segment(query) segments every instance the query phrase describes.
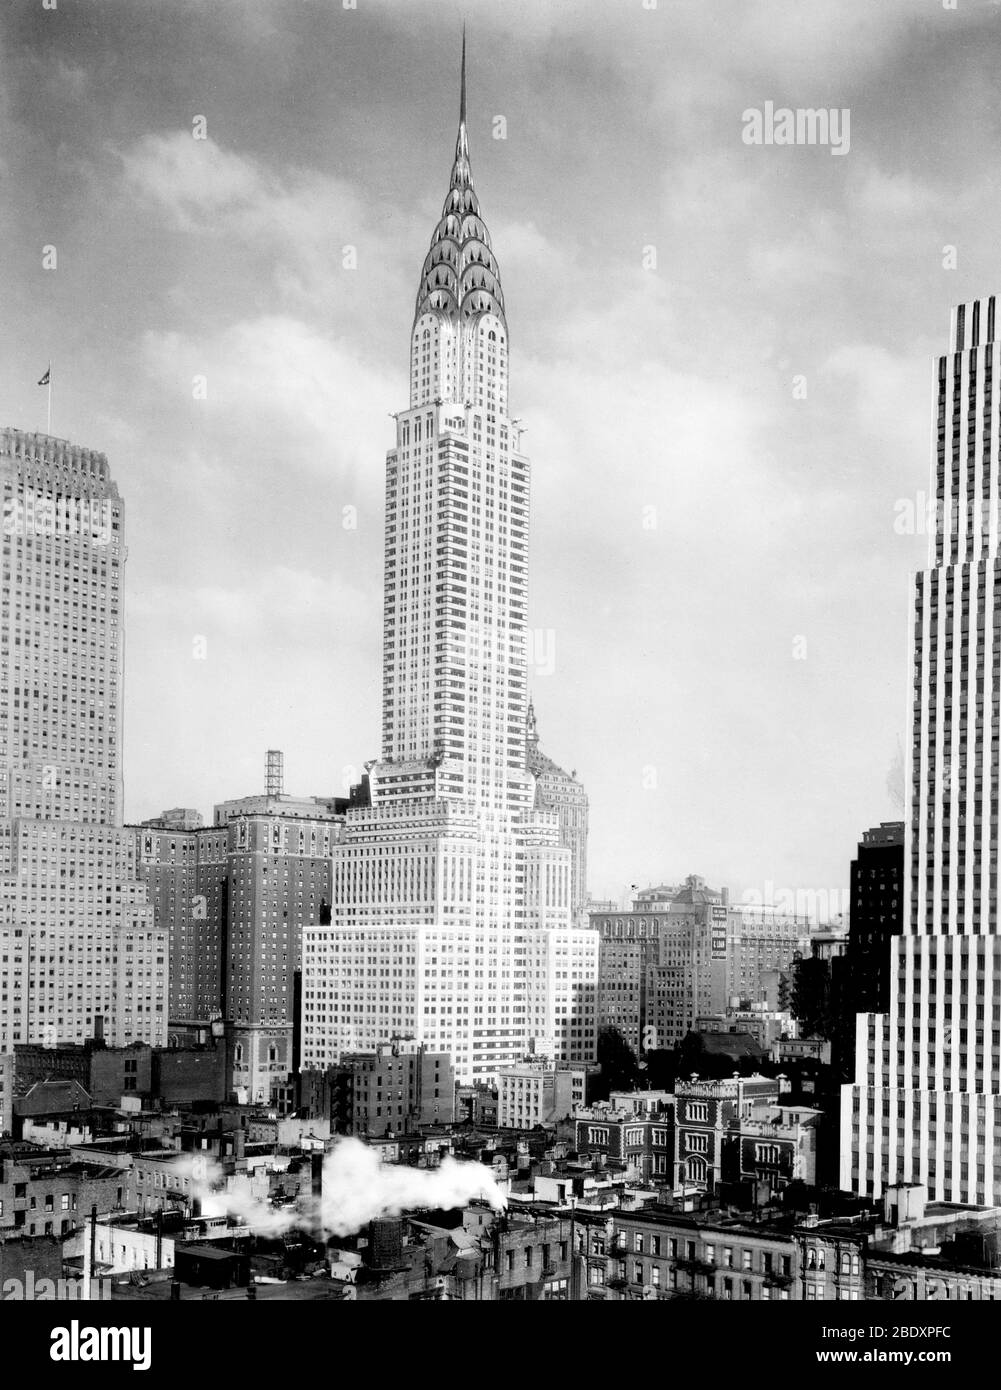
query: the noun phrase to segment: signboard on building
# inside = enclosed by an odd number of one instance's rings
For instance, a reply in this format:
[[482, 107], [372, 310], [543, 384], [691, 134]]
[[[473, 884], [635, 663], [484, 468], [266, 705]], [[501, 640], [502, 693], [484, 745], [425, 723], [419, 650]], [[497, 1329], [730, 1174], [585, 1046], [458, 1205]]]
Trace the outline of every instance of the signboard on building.
[[727, 931], [728, 911], [726, 906], [721, 904], [713, 904], [710, 909], [711, 955], [713, 960], [725, 959], [727, 952]]

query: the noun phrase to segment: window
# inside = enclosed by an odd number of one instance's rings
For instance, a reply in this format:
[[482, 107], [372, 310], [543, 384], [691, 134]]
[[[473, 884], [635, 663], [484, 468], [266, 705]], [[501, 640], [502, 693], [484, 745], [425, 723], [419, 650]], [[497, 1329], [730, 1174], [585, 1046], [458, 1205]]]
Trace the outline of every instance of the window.
[[723, 1259], [722, 1263], [724, 1268], [733, 1268], [733, 1249], [730, 1247], [723, 1247]]
[[684, 1166], [688, 1180], [697, 1183], [704, 1183], [707, 1179], [707, 1166], [706, 1159], [696, 1155], [688, 1158]]
[[637, 1231], [634, 1235], [633, 1249], [635, 1253], [643, 1253], [643, 1234]]
[[708, 1122], [708, 1104], [704, 1102], [696, 1102], [688, 1101], [685, 1110], [686, 1119], [691, 1122], [698, 1123], [704, 1123]]

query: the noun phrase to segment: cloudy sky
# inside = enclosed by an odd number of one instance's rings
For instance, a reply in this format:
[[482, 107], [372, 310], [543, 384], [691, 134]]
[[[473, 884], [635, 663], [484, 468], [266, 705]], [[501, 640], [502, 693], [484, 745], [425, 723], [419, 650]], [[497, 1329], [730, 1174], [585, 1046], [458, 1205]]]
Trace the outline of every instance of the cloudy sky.
[[[8, 0], [0, 20], [1, 423], [45, 429], [45, 392], [34, 383], [53, 360], [53, 433], [107, 452], [127, 505], [126, 803], [130, 820], [262, 789], [265, 748], [285, 749], [287, 790], [333, 792], [379, 749], [383, 458], [407, 395], [408, 338], [419, 271], [447, 186], [456, 119], [461, 18], [468, 22], [470, 143], [474, 180], [500, 263], [512, 336], [512, 401], [534, 464], [531, 627], [541, 633], [532, 686], [545, 751], [583, 778], [591, 798], [591, 889], [599, 897], [697, 872], [736, 891], [842, 888], [860, 831], [897, 813], [887, 779], [905, 733], [908, 575], [925, 562], [926, 536], [901, 533], [904, 504], [928, 489], [932, 357], [946, 348], [950, 305], [1001, 289], [999, 238], [1001, 7], [986, 0], [836, 0], [356, 0], [131, 0]], [[743, 114], [766, 105], [848, 110], [850, 148], [745, 144]]]

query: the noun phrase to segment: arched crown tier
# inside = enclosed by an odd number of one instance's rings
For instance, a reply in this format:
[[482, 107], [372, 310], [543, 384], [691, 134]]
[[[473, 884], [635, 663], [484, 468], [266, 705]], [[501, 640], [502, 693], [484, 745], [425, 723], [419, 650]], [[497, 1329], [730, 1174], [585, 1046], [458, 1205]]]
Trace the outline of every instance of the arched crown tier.
[[487, 228], [480, 215], [477, 196], [472, 186], [466, 127], [465, 76], [465, 39], [463, 35], [462, 70], [459, 127], [449, 189], [422, 271], [415, 309], [414, 322], [429, 311], [437, 311], [449, 317], [467, 321], [484, 313], [492, 313], [506, 324], [504, 302], [499, 270]]

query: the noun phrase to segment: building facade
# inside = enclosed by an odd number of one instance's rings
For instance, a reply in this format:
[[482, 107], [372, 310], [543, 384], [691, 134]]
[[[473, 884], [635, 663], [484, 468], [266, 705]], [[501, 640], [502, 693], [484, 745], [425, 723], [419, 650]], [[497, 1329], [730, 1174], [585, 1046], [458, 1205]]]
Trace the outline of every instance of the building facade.
[[448, 192], [421, 274], [411, 334], [409, 405], [396, 414], [396, 443], [386, 460], [382, 757], [368, 767], [370, 805], [348, 808], [341, 842], [334, 849], [333, 921], [305, 929], [303, 991], [303, 1066], [323, 1069], [344, 1054], [404, 1036], [452, 1054], [459, 1081], [489, 1080], [542, 1039], [557, 1060], [591, 1062], [595, 1052], [598, 941], [594, 933], [572, 929], [572, 851], [562, 842], [559, 814], [536, 806], [536, 779], [526, 766], [528, 550], [530, 467], [508, 408], [508, 330], [499, 270], [471, 180], [465, 114], [464, 58], [459, 129]]
[[1001, 1205], [1001, 949], [998, 918], [998, 731], [1001, 726], [1001, 556], [999, 552], [999, 344], [996, 340], [996, 300], [992, 297], [959, 306], [952, 314], [949, 352], [937, 360], [932, 482], [938, 517], [929, 546], [929, 568], [915, 576], [911, 617], [910, 730], [906, 769], [910, 800], [905, 828], [902, 934], [891, 939], [889, 1011], [858, 1016], [855, 1081], [843, 1089], [841, 1186], [874, 1196], [898, 1181], [922, 1183], [935, 1200]]
[[168, 1022], [209, 1019], [222, 1010], [228, 878], [228, 835], [226, 829], [187, 828], [167, 824], [170, 812], [157, 822], [135, 828], [138, 844], [138, 875], [147, 887], [157, 928], [167, 933], [170, 961]]
[[11, 1134], [13, 1121], [14, 1078], [15, 1074], [14, 1065], [14, 1055], [10, 1053], [0, 1053], [0, 1138]]
[[451, 1124], [455, 1117], [455, 1075], [449, 1055], [410, 1043], [396, 1042], [377, 1047], [373, 1052], [344, 1056], [339, 1064], [325, 1072], [303, 1071], [301, 1075], [302, 1104], [307, 1113], [328, 1118], [338, 1133], [373, 1137], [416, 1132], [420, 1126]]
[[556, 1066], [543, 1060], [538, 1062], [529, 1061], [501, 1068], [498, 1074], [498, 1100], [497, 1123], [500, 1128], [530, 1129], [538, 1125], [549, 1125], [568, 1117], [586, 1101], [587, 1069], [567, 1066]]
[[329, 919], [334, 845], [339, 839], [348, 798], [292, 796], [281, 791], [281, 750], [268, 750], [269, 792], [217, 804], [211, 827], [184, 828], [192, 813], [170, 812], [137, 828], [140, 874], [152, 899], [156, 924], [168, 934], [171, 963], [169, 1020], [174, 1038], [221, 1017], [231, 1029], [231, 1091], [251, 1102], [270, 1102], [273, 1089], [293, 1072], [294, 978], [301, 966], [303, 925]]
[[890, 939], [901, 934], [904, 918], [904, 822], [890, 822], [865, 831], [851, 866], [849, 936], [845, 954], [848, 990], [853, 1013], [889, 1013], [892, 985]]
[[0, 480], [4, 506], [0, 622], [0, 1053], [21, 1042], [84, 1042], [100, 1019], [110, 1042], [163, 1042], [166, 1034], [169, 968], [166, 934], [154, 926], [153, 911], [137, 872], [135, 836], [123, 827], [122, 731], [123, 675], [124, 506], [104, 455], [62, 440], [7, 428], [0, 431]]
[[576, 926], [587, 927], [587, 858], [589, 803], [586, 793], [574, 770], [568, 773], [541, 751], [534, 707], [530, 702], [528, 712], [527, 767], [536, 780], [536, 808], [556, 811], [559, 823], [561, 843], [570, 850], [570, 888], [572, 923]]
[[690, 876], [681, 889], [651, 889], [637, 895], [633, 909], [627, 912], [591, 912], [590, 920], [603, 940], [598, 991], [600, 1028], [617, 1028], [634, 1051], [673, 1047], [694, 1029], [700, 1017], [723, 1016], [731, 1006], [765, 1003], [774, 1008], [778, 981], [804, 949], [808, 949], [809, 932], [806, 920], [767, 909], [729, 905], [724, 892], [712, 890], [698, 876]]

